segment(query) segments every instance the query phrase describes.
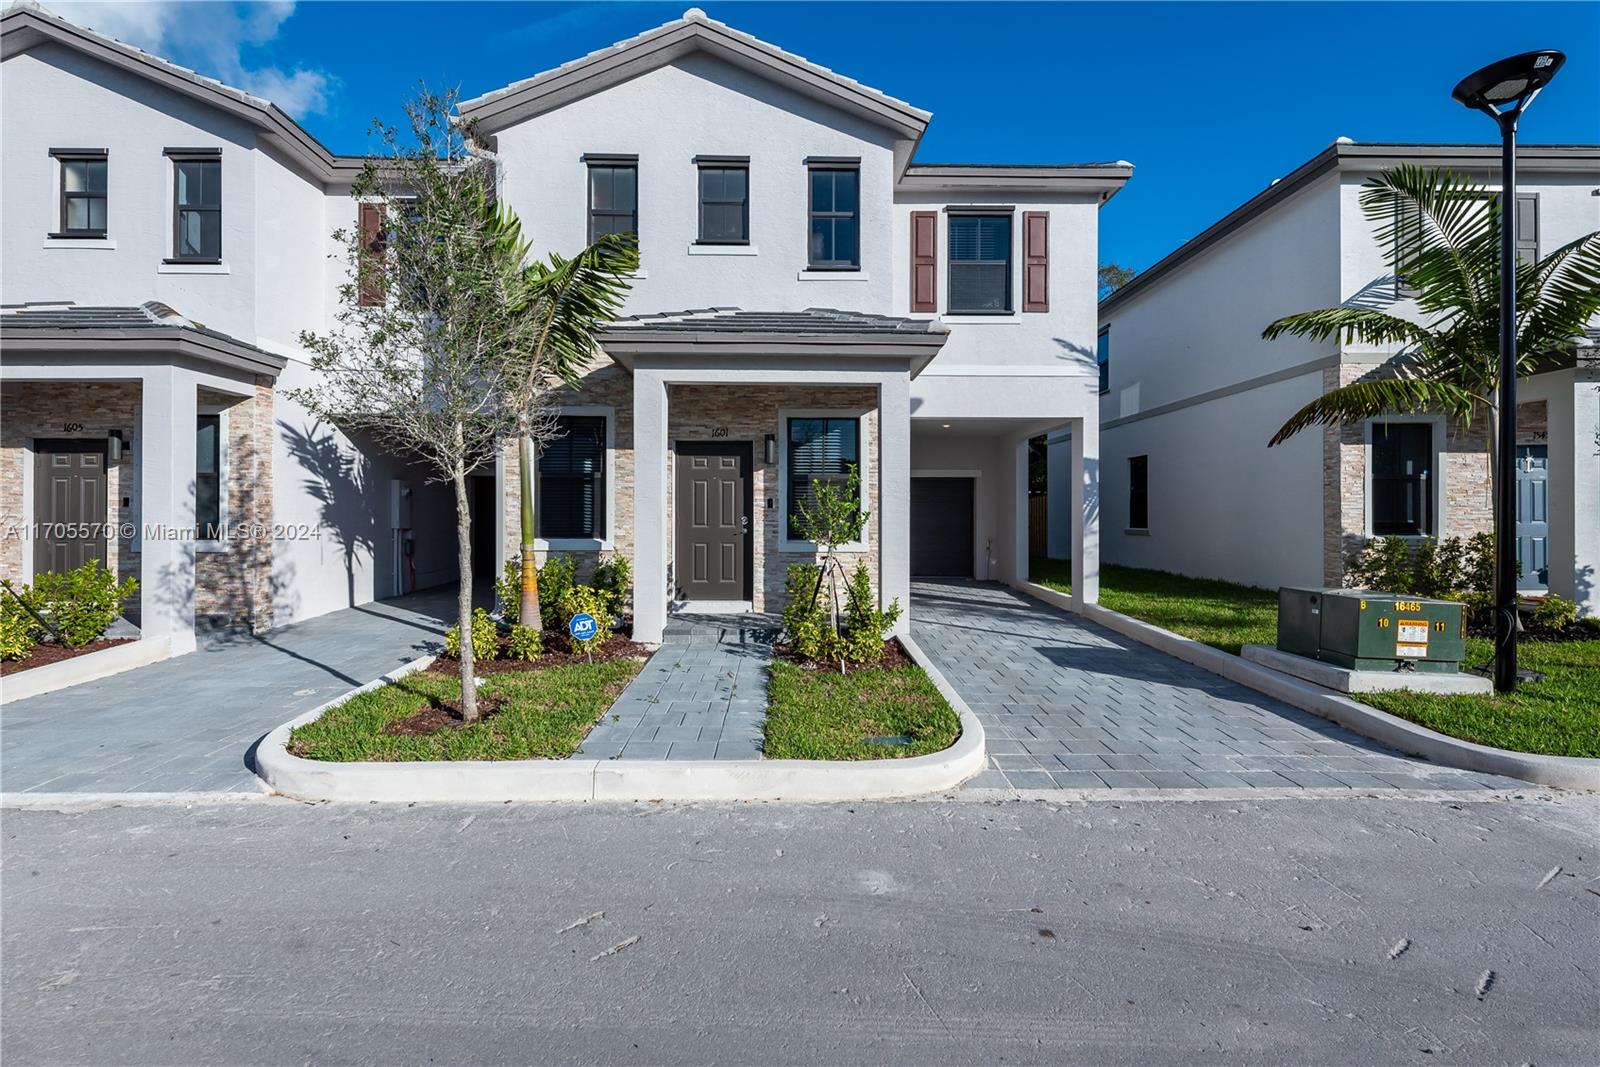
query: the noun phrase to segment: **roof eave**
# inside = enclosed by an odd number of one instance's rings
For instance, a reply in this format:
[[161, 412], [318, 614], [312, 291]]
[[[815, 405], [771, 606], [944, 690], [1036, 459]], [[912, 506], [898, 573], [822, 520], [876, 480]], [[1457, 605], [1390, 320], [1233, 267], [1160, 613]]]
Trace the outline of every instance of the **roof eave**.
[[179, 327], [126, 329], [71, 329], [28, 327], [0, 328], [0, 339], [8, 352], [50, 355], [97, 355], [182, 357], [195, 359], [232, 370], [276, 378], [288, 363], [286, 358], [217, 336]]
[[1048, 167], [993, 165], [943, 165], [911, 164], [897, 183], [896, 191], [912, 193], [972, 193], [991, 192], [1009, 194], [1075, 195], [1095, 195], [1104, 203], [1132, 178], [1134, 167], [1128, 164]]
[[752, 357], [766, 358], [777, 364], [822, 358], [907, 360], [913, 378], [939, 353], [949, 336], [947, 329], [925, 333], [852, 334], [787, 333], [628, 329], [603, 333], [597, 339], [604, 353], [631, 372], [637, 357], [689, 357], [712, 360]]

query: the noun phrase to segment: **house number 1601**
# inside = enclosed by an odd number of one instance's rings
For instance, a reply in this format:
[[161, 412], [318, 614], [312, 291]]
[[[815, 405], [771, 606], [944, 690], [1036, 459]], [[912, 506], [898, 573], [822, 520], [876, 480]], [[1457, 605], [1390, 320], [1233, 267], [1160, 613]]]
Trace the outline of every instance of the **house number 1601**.
[[712, 427], [710, 434], [711, 438], [726, 438], [730, 432], [726, 426]]

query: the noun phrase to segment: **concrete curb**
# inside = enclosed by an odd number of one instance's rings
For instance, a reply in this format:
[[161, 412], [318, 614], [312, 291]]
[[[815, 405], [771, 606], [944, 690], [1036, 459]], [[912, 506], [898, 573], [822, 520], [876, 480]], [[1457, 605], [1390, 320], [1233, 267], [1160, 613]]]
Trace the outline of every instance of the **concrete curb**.
[[[1328, 719], [1407, 754], [1416, 755], [1445, 766], [1517, 778], [1540, 785], [1569, 789], [1600, 790], [1600, 760], [1513, 752], [1452, 738], [1336, 693], [1261, 666], [1193, 640], [1096, 605], [1086, 605], [1082, 617], [1139, 642], [1296, 707]], [[1070, 597], [1035, 583], [1020, 583], [1018, 590], [1053, 606], [1071, 611]]]
[[0, 793], [0, 809], [24, 810], [73, 811], [107, 807], [128, 807], [208, 804], [227, 804], [273, 800], [273, 796], [263, 788], [259, 792], [175, 791], [128, 792], [78, 792]]
[[5, 676], [0, 682], [0, 704], [7, 704], [108, 677], [170, 658], [170, 642], [163, 638], [152, 637], [133, 640], [110, 648]]
[[448, 761], [385, 763], [338, 763], [302, 759], [287, 752], [290, 732], [354, 695], [391, 682], [430, 664], [433, 657], [423, 657], [276, 728], [261, 741], [256, 753], [257, 773], [275, 793], [306, 800], [402, 802], [609, 801], [646, 800], [695, 801], [775, 800], [817, 802], [913, 797], [953, 789], [985, 768], [984, 728], [912, 639], [901, 636], [903, 645], [957, 712], [963, 731], [953, 746], [941, 752], [911, 758], [862, 761], [747, 760], [729, 761], [588, 760]]

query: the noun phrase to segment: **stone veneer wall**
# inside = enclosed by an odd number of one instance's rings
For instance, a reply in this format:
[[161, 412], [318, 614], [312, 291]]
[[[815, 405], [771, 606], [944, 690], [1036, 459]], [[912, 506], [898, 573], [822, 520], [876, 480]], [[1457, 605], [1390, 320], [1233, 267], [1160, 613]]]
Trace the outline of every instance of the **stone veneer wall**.
[[[25, 516], [23, 465], [27, 461], [26, 440], [38, 438], [103, 437], [117, 430], [130, 445], [121, 462], [107, 468], [107, 521], [122, 526], [139, 518], [132, 451], [141, 388], [135, 383], [29, 382], [8, 384], [0, 401], [0, 575], [16, 578], [21, 573], [24, 552], [32, 552], [31, 543], [13, 535]], [[253, 398], [245, 400], [200, 390], [198, 404], [227, 406], [229, 526], [267, 526], [264, 536], [236, 539], [223, 551], [197, 553], [195, 581], [196, 611], [260, 629], [271, 626], [272, 418], [272, 380], [258, 377]], [[109, 539], [106, 564], [123, 578], [139, 576], [140, 557], [130, 536]]]
[[[863, 443], [867, 454], [869, 527], [866, 551], [844, 557], [848, 568], [859, 559], [866, 561], [878, 588], [879, 439], [876, 389], [859, 387], [749, 386], [731, 385], [677, 385], [669, 387], [668, 441], [669, 531], [674, 529], [671, 504], [675, 482], [670, 445], [677, 440], [696, 441], [722, 440], [746, 443], [752, 448], [753, 550], [753, 606], [756, 611], [781, 611], [786, 568], [792, 562], [815, 559], [814, 553], [780, 552], [778, 466], [762, 463], [765, 434], [784, 440], [778, 421], [780, 410], [856, 410], [863, 413]], [[610, 362], [588, 372], [564, 402], [574, 406], [604, 406], [612, 408], [614, 449], [613, 464], [614, 521], [608, 550], [633, 559], [634, 486], [633, 379]], [[520, 500], [517, 447], [512, 441], [505, 450], [505, 550], [508, 558], [520, 551]], [[570, 552], [578, 558], [580, 578], [587, 576], [603, 552]], [[541, 563], [550, 553], [539, 552]]]
[[[1366, 434], [1362, 424], [1323, 429], [1324, 547], [1324, 582], [1329, 585], [1343, 585], [1345, 560], [1366, 541]], [[1467, 426], [1449, 420], [1440, 465], [1446, 482], [1442, 537], [1466, 537], [1493, 529], [1487, 415], [1480, 415]], [[1519, 443], [1544, 443], [1547, 439], [1547, 413], [1544, 401], [1518, 405]], [[1347, 364], [1323, 370], [1323, 392], [1359, 379], [1371, 371], [1371, 367]]]

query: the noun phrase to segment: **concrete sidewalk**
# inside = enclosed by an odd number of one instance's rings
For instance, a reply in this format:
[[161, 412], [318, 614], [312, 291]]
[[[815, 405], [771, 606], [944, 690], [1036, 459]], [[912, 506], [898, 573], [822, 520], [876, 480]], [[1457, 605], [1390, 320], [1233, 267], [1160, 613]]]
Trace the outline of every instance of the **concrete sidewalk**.
[[218, 637], [196, 652], [108, 678], [5, 705], [0, 714], [0, 792], [255, 792], [261, 789], [248, 761], [251, 747], [273, 727], [440, 646], [446, 619], [454, 616], [454, 586], [338, 611], [258, 635]]

